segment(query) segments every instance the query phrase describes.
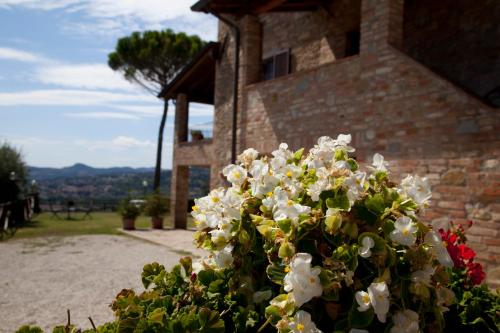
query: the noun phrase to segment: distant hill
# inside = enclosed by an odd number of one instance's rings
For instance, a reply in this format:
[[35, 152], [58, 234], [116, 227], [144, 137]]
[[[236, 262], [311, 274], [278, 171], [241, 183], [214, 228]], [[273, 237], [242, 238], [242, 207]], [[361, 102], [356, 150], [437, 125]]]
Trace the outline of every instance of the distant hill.
[[79, 177], [103, 175], [126, 174], [132, 174], [154, 172], [154, 168], [139, 168], [123, 167], [101, 168], [95, 168], [81, 163], [77, 163], [71, 166], [60, 168], [52, 168], [30, 167], [29, 166], [30, 178], [35, 179], [38, 181], [68, 177]]
[[[64, 202], [68, 200], [73, 200], [84, 203], [89, 202], [108, 202], [113, 203], [129, 195], [135, 198], [143, 197], [145, 193], [151, 193], [153, 184], [154, 168], [134, 168], [126, 167], [96, 168], [80, 163], [68, 167], [53, 168], [28, 167], [30, 178], [37, 181], [41, 198], [45, 200], [49, 199], [54, 202]], [[190, 168], [190, 197], [195, 198], [206, 194], [209, 189], [209, 169], [203, 168]], [[170, 190], [171, 170], [162, 170], [161, 192], [170, 197]], [[142, 186], [144, 181], [148, 183], [147, 187]]]

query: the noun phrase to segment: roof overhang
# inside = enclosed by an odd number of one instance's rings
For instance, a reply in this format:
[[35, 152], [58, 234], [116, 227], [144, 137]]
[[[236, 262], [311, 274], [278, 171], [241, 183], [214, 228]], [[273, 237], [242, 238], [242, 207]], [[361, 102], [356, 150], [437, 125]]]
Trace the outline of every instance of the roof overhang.
[[215, 70], [216, 60], [218, 56], [219, 48], [219, 43], [213, 42], [209, 42], [190, 63], [186, 65], [183, 69], [160, 93], [158, 97], [166, 99], [175, 99], [179, 93], [183, 93], [187, 95], [189, 101], [194, 102], [208, 104], [214, 104]]
[[200, 0], [191, 7], [193, 11], [209, 13], [228, 14], [239, 16], [248, 14], [253, 15], [257, 15], [269, 12], [311, 11], [315, 10], [331, 2], [331, 0], [240, 0]]

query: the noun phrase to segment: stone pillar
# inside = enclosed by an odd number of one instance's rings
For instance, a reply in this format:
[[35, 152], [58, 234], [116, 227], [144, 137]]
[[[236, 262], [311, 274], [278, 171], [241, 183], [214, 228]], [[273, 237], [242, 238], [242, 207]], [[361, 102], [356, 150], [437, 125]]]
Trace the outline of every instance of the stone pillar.
[[174, 139], [174, 145], [176, 145], [180, 142], [185, 142], [188, 138], [188, 118], [189, 114], [188, 99], [186, 94], [178, 93], [176, 100], [175, 120]]
[[258, 17], [250, 15], [245, 15], [240, 22], [241, 42], [240, 65], [240, 75], [241, 83], [245, 86], [252, 83], [258, 82], [260, 79], [261, 70], [262, 44], [262, 27]]
[[175, 228], [184, 229], [188, 228], [187, 227], [188, 194], [189, 166], [182, 166], [176, 165], [174, 160], [174, 165], [172, 170], [171, 187], [171, 214], [173, 223]]
[[389, 45], [397, 48], [401, 48], [403, 43], [403, 20], [404, 0], [362, 0], [361, 17], [361, 31], [360, 54], [373, 53], [378, 53]]

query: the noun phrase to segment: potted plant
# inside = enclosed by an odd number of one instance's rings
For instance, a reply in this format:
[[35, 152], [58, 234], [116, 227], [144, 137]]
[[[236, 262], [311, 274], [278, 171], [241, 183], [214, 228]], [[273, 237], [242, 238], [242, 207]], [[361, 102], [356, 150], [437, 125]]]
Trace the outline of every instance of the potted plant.
[[201, 130], [191, 130], [190, 132], [192, 139], [192, 141], [200, 141], [204, 139], [204, 136]]
[[155, 229], [163, 229], [163, 222], [165, 214], [169, 212], [169, 202], [168, 198], [157, 192], [157, 193], [152, 194], [147, 197], [145, 202], [144, 211], [147, 216], [151, 217], [152, 227]]
[[139, 206], [131, 202], [130, 198], [126, 198], [119, 203], [118, 209], [118, 213], [122, 216], [123, 230], [135, 230], [135, 222], [136, 218], [140, 215], [141, 210]]

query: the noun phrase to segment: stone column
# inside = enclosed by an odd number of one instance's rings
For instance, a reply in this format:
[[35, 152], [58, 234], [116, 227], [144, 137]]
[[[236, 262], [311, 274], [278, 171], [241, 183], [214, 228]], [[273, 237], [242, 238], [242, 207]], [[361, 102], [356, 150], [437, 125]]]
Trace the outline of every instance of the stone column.
[[173, 223], [175, 228], [183, 229], [187, 229], [187, 220], [188, 198], [188, 190], [189, 170], [189, 166], [184, 166], [176, 165], [174, 160], [174, 165], [172, 170], [171, 187], [171, 214]]
[[362, 0], [361, 17], [361, 30], [360, 53], [365, 54], [369, 53], [376, 54], [390, 45], [401, 49], [403, 42], [403, 20], [404, 0]]
[[189, 114], [188, 99], [186, 94], [178, 93], [176, 100], [175, 120], [174, 139], [174, 146], [178, 144], [179, 142], [183, 142], [187, 141], [188, 137], [188, 118]]

